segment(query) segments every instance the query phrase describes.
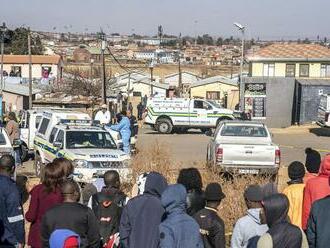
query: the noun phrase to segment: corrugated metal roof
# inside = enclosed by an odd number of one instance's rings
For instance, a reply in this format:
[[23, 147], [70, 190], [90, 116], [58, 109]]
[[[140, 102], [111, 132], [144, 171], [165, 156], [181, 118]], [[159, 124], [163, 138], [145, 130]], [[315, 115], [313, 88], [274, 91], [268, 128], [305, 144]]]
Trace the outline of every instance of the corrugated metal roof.
[[[11, 93], [18, 95], [27, 96], [29, 96], [29, 87], [24, 85], [16, 84], [6, 84], [4, 88], [3, 87], [3, 91]], [[33, 89], [33, 94], [37, 94], [42, 92], [42, 90], [38, 89]]]
[[298, 79], [296, 80], [299, 84], [307, 86], [309, 85], [318, 86], [330, 86], [330, 79]]
[[238, 86], [238, 83], [235, 81], [231, 79], [221, 76], [213, 76], [215, 77], [211, 77], [204, 79], [203, 79], [191, 85], [191, 89], [192, 88], [204, 85], [210, 84], [217, 83], [217, 82], [226, 84], [234, 86]]

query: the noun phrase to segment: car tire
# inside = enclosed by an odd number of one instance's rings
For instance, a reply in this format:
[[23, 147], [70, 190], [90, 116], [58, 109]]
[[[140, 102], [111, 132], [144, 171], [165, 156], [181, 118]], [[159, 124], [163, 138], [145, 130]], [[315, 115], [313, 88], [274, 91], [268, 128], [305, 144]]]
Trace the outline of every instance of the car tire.
[[40, 178], [41, 178], [44, 165], [42, 162], [40, 155], [37, 152], [35, 155], [34, 165], [35, 171], [36, 176]]
[[21, 161], [23, 162], [27, 161], [28, 157], [28, 149], [26, 145], [24, 144], [22, 144], [20, 148], [21, 152], [20, 150], [21, 156]]
[[168, 134], [172, 132], [173, 128], [173, 126], [170, 120], [168, 119], [161, 119], [157, 121], [157, 131], [162, 134]]

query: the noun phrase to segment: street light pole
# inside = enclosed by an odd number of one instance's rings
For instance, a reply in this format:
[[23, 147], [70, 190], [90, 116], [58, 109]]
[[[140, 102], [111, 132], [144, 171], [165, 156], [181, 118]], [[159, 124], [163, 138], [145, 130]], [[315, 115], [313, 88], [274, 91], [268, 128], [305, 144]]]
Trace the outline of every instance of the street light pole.
[[153, 81], [154, 81], [153, 77], [153, 73], [154, 65], [152, 60], [149, 66], [150, 72], [150, 96], [154, 95], [153, 94]]
[[[5, 23], [2, 23], [4, 24], [0, 27], [1, 37], [1, 70], [0, 68], [1, 80], [0, 78], [1, 82], [0, 95], [2, 99], [3, 88], [4, 84], [3, 79], [3, 69], [4, 53], [4, 45], [5, 33], [7, 28]], [[1, 103], [2, 105], [2, 100]]]
[[240, 66], [240, 74], [239, 91], [239, 109], [240, 111], [244, 111], [244, 96], [245, 86], [243, 80], [243, 71], [244, 53], [244, 41], [245, 27], [242, 25], [238, 23], [234, 23], [234, 27], [235, 26], [238, 28], [242, 35], [241, 55]]
[[29, 63], [29, 109], [32, 109], [33, 106], [32, 101], [33, 101], [32, 96], [32, 61], [31, 44], [31, 32], [29, 27], [28, 32], [28, 47]]
[[104, 54], [106, 47], [106, 38], [104, 33], [102, 31], [101, 36], [101, 61], [102, 65], [101, 68], [102, 68], [101, 72], [102, 90], [102, 101], [105, 105], [106, 103], [106, 80], [105, 63], [105, 58]]

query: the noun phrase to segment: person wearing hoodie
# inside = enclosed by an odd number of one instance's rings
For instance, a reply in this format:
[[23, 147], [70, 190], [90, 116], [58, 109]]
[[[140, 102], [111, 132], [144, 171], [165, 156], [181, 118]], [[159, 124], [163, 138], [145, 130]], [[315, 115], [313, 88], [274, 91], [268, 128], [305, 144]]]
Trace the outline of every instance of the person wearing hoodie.
[[330, 196], [328, 196], [315, 202], [312, 207], [310, 216], [308, 221], [307, 230], [307, 236], [308, 240], [309, 248], [318, 248], [329, 247], [330, 241], [330, 213], [329, 209], [330, 203]]
[[180, 184], [176, 184], [168, 186], [161, 196], [161, 201], [162, 205], [165, 209], [165, 214], [166, 218], [162, 222], [159, 227], [160, 237], [160, 248], [187, 248], [185, 247], [193, 248], [197, 247], [201, 248], [204, 247], [199, 231], [199, 226], [193, 218], [189, 216], [186, 212], [186, 200], [187, 194], [186, 190], [184, 186]]
[[225, 198], [225, 194], [222, 191], [221, 186], [217, 183], [211, 183], [207, 185], [205, 192], [206, 205], [204, 209], [201, 210], [194, 215], [195, 220], [196, 220], [200, 227], [200, 233], [201, 233], [204, 245], [205, 248], [225, 248], [225, 226], [223, 221], [218, 215], [218, 209], [222, 200]]
[[305, 150], [306, 158], [305, 165], [307, 172], [305, 175], [304, 179], [304, 183], [306, 183], [309, 179], [314, 178], [317, 176], [320, 168], [321, 160], [321, 156], [319, 152], [310, 148], [306, 148]]
[[287, 197], [283, 194], [275, 194], [265, 198], [262, 203], [263, 206], [262, 211], [262, 215], [266, 222], [269, 228], [266, 234], [262, 235], [257, 242], [257, 248], [308, 248], [308, 245], [305, 233], [298, 227], [289, 223], [287, 214], [289, 209], [289, 201]]
[[330, 195], [330, 188], [329, 184], [330, 172], [330, 154], [326, 155], [321, 163], [320, 170], [318, 176], [314, 178], [308, 180], [305, 186], [304, 195], [303, 205], [302, 218], [302, 226], [305, 231], [306, 229], [308, 220], [312, 204], [316, 201]]
[[246, 205], [248, 209], [247, 214], [238, 220], [235, 225], [234, 228], [231, 240], [231, 248], [246, 248], [250, 239], [256, 236], [261, 236], [267, 232], [268, 228], [266, 224], [261, 224], [260, 216], [261, 206], [262, 208], [261, 202], [263, 198], [263, 194], [262, 189], [259, 185], [251, 185], [244, 191], [244, 197]]
[[162, 175], [156, 172], [150, 172], [146, 178], [144, 190], [143, 194], [137, 196], [129, 200], [123, 210], [120, 222], [119, 230], [121, 247], [126, 248], [144, 248], [146, 247], [151, 248], [158, 247], [159, 243], [159, 233], [158, 229], [165, 211], [162, 206], [160, 198], [167, 186], [167, 181]]
[[291, 221], [291, 223], [301, 228], [302, 228], [302, 217], [303, 199], [305, 184], [303, 183], [303, 179], [305, 174], [305, 170], [304, 166], [301, 162], [297, 161], [293, 161], [289, 166], [288, 169], [288, 173], [290, 180], [288, 183], [288, 187], [287, 187], [283, 190], [283, 194], [284, 194], [288, 197], [290, 205], [288, 215]]
[[52, 248], [76, 248], [80, 247], [80, 239], [79, 235], [72, 231], [68, 229], [57, 229], [59, 230], [55, 230], [51, 235], [49, 241], [49, 247]]

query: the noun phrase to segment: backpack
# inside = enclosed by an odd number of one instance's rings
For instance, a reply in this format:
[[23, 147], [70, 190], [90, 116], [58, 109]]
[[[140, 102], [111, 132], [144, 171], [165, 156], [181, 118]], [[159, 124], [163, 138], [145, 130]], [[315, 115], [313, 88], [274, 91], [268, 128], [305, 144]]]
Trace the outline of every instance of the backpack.
[[[108, 243], [114, 243], [116, 235], [115, 234], [119, 232], [120, 219], [122, 211], [122, 207], [119, 203], [118, 199], [118, 195], [105, 191], [92, 195], [92, 208], [98, 221], [99, 225], [99, 230], [102, 240], [104, 247], [108, 247]], [[111, 247], [119, 247], [113, 245]]]

